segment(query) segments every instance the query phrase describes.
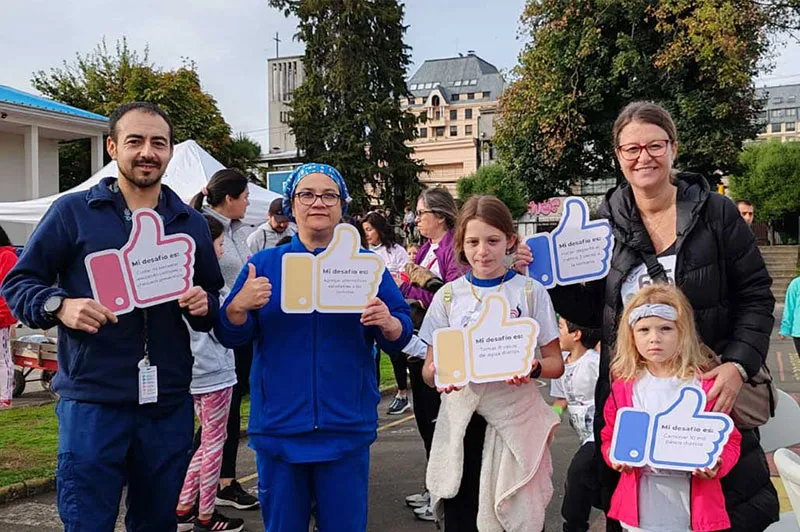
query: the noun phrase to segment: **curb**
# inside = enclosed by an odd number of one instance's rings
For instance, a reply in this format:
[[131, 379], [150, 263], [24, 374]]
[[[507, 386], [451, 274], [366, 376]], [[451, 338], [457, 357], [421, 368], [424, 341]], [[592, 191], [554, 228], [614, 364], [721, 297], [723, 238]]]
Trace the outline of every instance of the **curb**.
[[51, 477], [47, 477], [31, 479], [0, 488], [0, 504], [8, 503], [17, 500], [32, 497], [44, 493], [50, 492], [55, 490], [56, 484], [55, 476]]

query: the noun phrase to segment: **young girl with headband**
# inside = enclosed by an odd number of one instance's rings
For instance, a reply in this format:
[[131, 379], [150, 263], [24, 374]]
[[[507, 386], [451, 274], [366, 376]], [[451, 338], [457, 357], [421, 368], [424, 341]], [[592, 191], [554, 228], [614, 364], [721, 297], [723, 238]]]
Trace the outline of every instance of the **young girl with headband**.
[[[643, 410], [653, 415], [665, 411], [677, 398], [681, 389], [688, 385], [699, 386], [707, 395], [715, 379], [706, 379], [703, 374], [708, 358], [696, 332], [693, 311], [687, 299], [680, 290], [668, 285], [656, 284], [643, 288], [628, 303], [619, 324], [616, 343], [616, 352], [611, 363], [612, 392], [604, 407], [605, 426], [601, 434], [603, 459], [622, 475], [613, 496], [608, 516], [621, 522], [623, 529], [636, 532], [676, 532], [725, 530], [731, 526], [720, 481], [735, 465], [740, 455], [741, 434], [734, 428], [730, 435], [719, 460], [713, 467], [687, 472], [656, 469], [649, 466], [633, 467], [612, 462], [610, 455], [611, 445], [618, 409], [628, 406]], [[705, 411], [711, 411], [715, 401], [708, 400]]]

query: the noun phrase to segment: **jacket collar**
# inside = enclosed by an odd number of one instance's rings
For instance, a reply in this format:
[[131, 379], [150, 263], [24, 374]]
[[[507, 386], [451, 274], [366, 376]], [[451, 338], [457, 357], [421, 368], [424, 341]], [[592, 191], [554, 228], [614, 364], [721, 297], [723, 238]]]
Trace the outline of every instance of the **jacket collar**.
[[[177, 218], [189, 215], [188, 207], [180, 198], [180, 197], [167, 186], [163, 184], [161, 186], [161, 192], [156, 210], [162, 217], [165, 224], [168, 224]], [[105, 177], [97, 184], [91, 187], [86, 193], [86, 200], [90, 208], [97, 208], [107, 203], [114, 204], [115, 194], [119, 194], [116, 186], [117, 178], [113, 177]]]
[[[610, 220], [613, 228], [615, 238], [630, 247], [639, 251], [652, 251], [652, 244], [643, 223], [630, 186], [626, 181], [606, 193], [605, 200], [599, 210], [599, 215]], [[710, 188], [705, 178], [699, 174], [688, 172], [681, 172], [674, 177], [678, 188], [677, 195], [677, 236], [679, 244], [695, 225], [700, 211], [705, 204], [710, 194]]]

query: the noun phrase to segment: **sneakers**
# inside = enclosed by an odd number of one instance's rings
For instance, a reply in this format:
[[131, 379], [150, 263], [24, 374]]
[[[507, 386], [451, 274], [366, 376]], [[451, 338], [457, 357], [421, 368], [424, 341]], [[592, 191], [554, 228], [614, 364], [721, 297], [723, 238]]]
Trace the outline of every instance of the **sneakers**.
[[410, 507], [415, 508], [419, 508], [424, 507], [429, 505], [430, 501], [430, 493], [426, 490], [421, 493], [408, 496], [405, 499], [406, 504]]
[[419, 508], [415, 508], [413, 511], [416, 518], [420, 520], [433, 522], [435, 519], [430, 504], [428, 504]]
[[387, 415], [399, 415], [404, 413], [409, 410], [410, 410], [411, 406], [407, 397], [396, 396], [387, 411]]
[[177, 515], [177, 532], [190, 532], [194, 529], [194, 525], [196, 521], [197, 517], [197, 507], [195, 506], [189, 513], [182, 515]]
[[241, 532], [244, 527], [244, 520], [237, 518], [228, 518], [221, 514], [215, 511], [212, 515], [211, 519], [205, 524], [198, 519], [195, 521], [194, 525], [193, 532], [209, 532], [214, 531]]
[[[231, 484], [223, 489], [218, 489], [215, 502], [217, 506], [226, 506], [235, 508], [241, 510], [251, 510], [256, 509], [259, 505], [258, 499], [245, 491], [237, 481], [233, 480]], [[229, 530], [227, 529], [213, 529], [216, 530]]]

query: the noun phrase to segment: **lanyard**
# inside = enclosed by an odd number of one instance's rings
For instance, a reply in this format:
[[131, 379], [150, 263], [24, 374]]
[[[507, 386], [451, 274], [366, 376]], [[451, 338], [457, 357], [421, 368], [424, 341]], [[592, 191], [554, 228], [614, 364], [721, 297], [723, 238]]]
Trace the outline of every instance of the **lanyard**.
[[148, 313], [147, 309], [142, 309], [143, 317], [143, 341], [144, 361], [145, 365], [150, 365], [149, 355], [148, 326]]

